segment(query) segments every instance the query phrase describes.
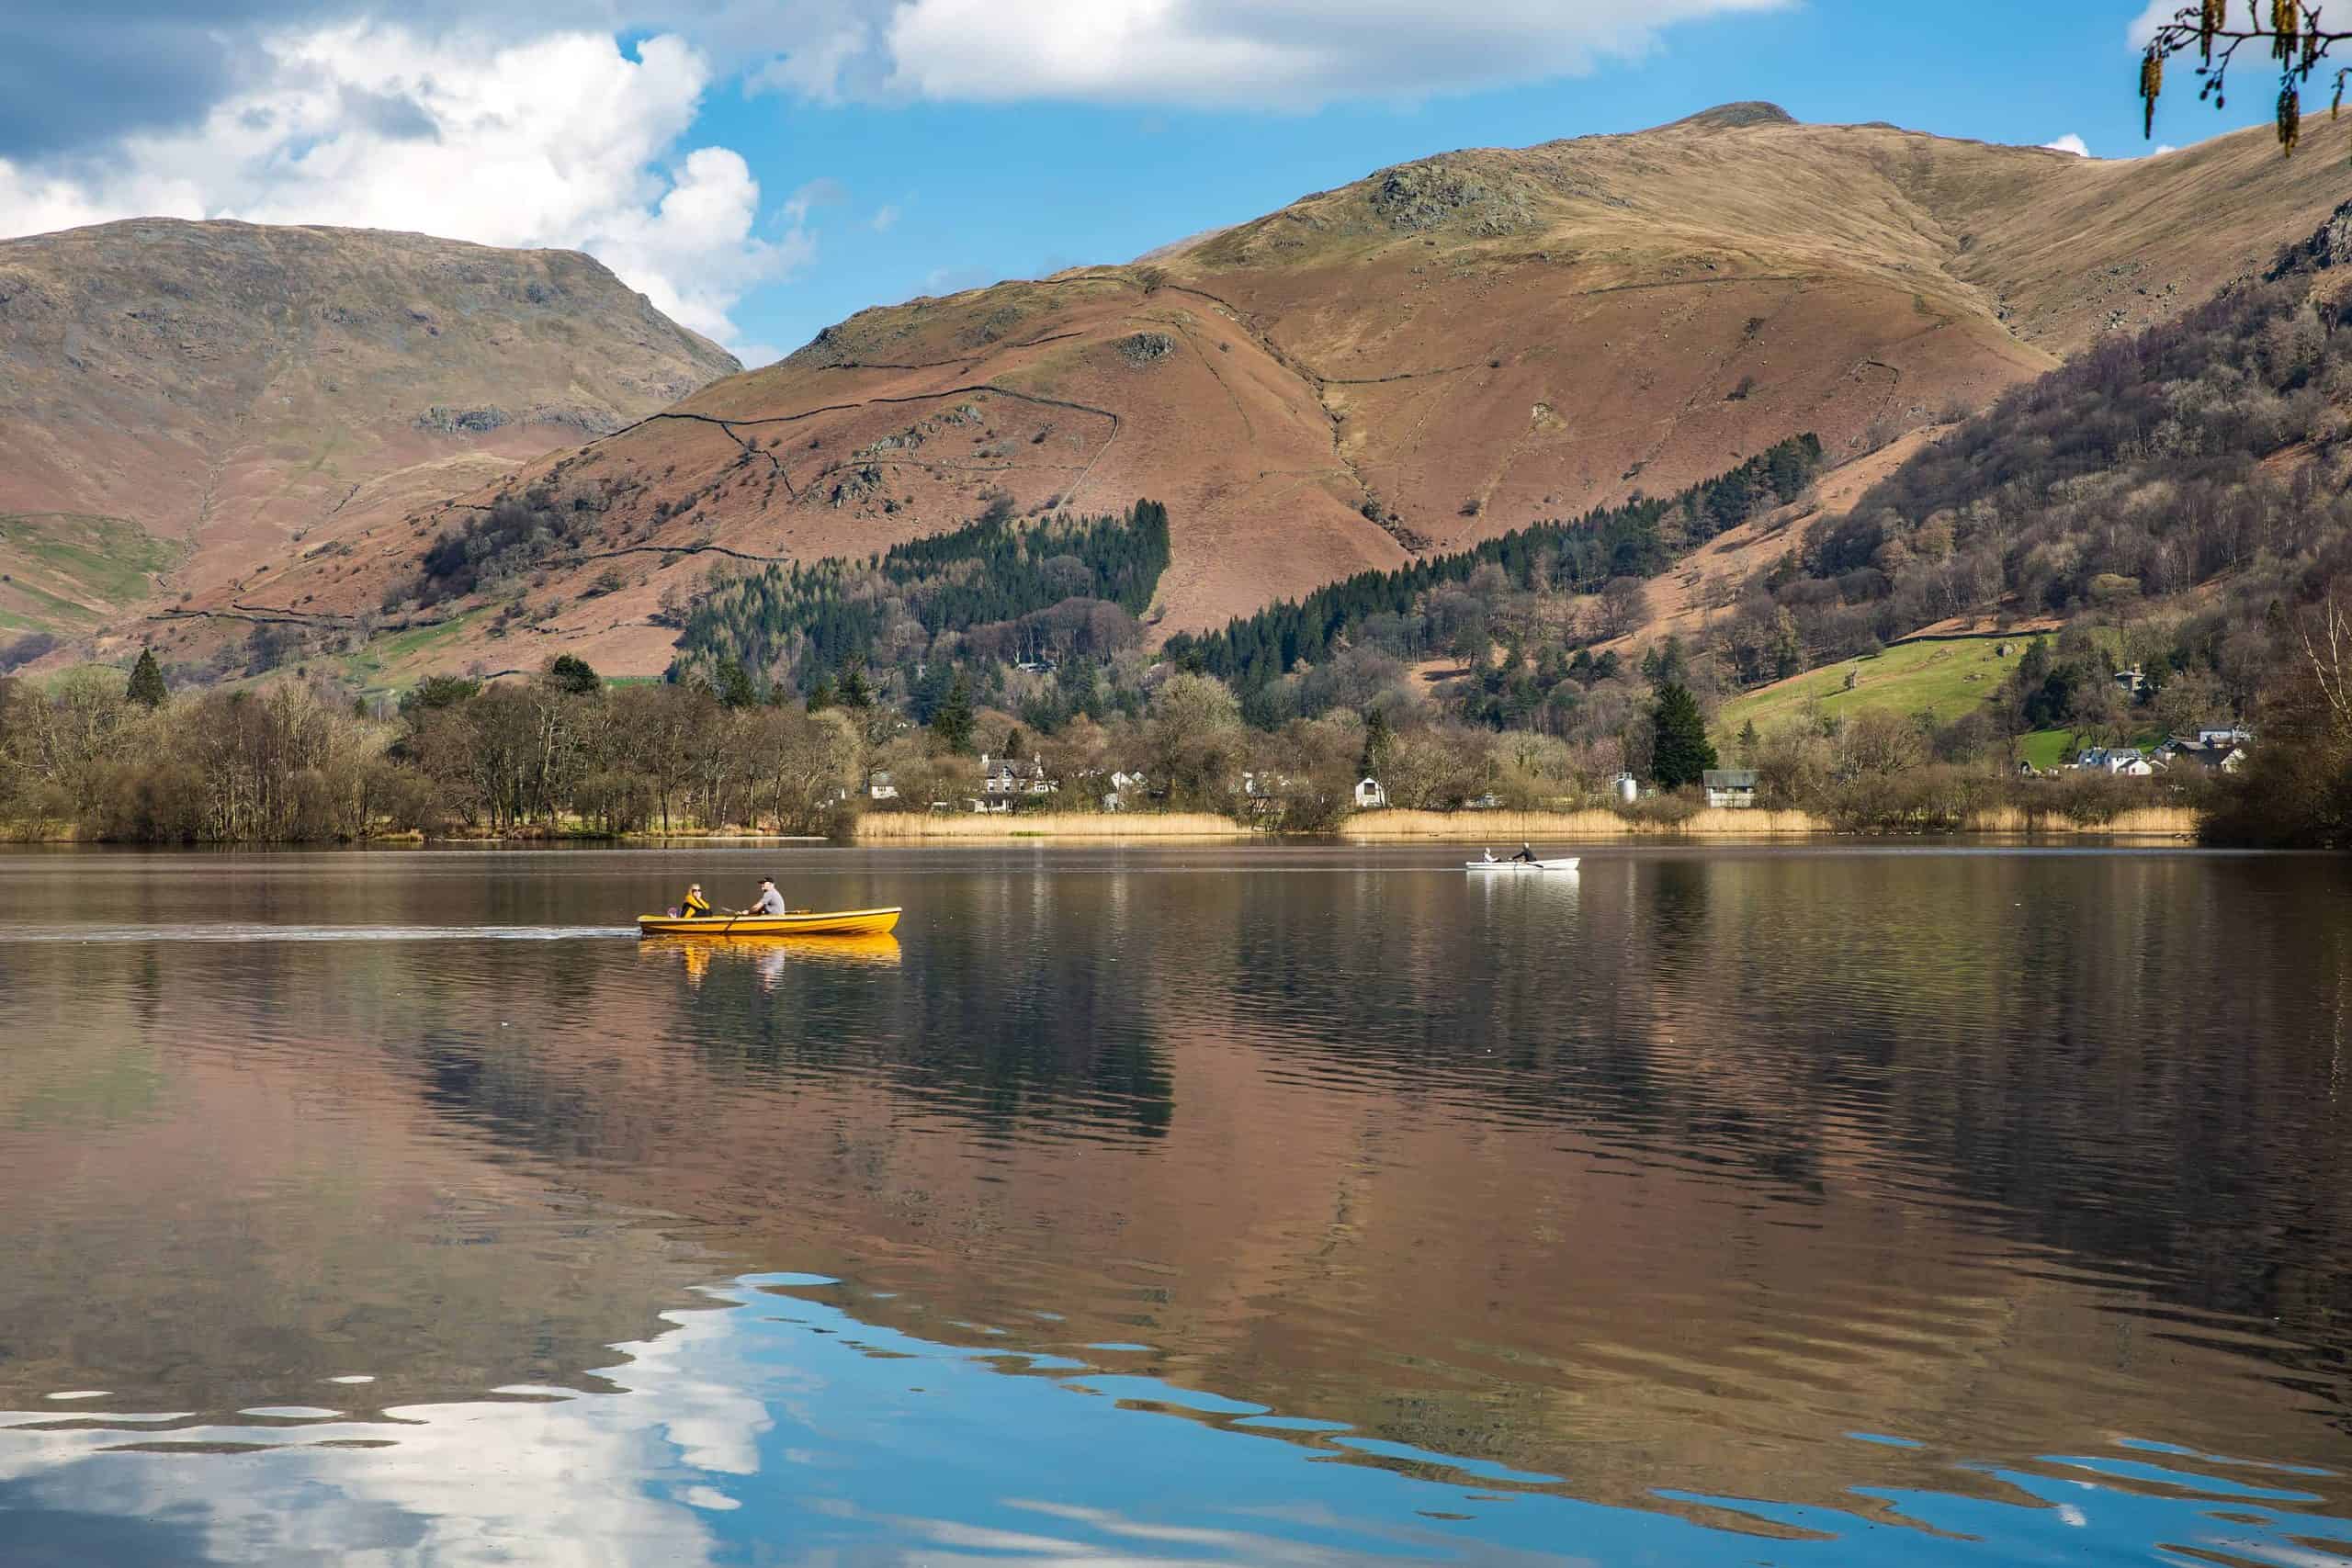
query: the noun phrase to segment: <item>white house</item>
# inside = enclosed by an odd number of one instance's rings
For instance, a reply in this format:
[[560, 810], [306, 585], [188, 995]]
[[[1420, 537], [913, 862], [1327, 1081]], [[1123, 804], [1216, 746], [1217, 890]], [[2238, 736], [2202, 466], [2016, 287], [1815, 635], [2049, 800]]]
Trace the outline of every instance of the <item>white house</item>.
[[1353, 795], [1355, 808], [1361, 810], [1380, 809], [1386, 808], [1390, 804], [1386, 790], [1376, 779], [1367, 776], [1358, 781], [1354, 787]]
[[868, 776], [867, 792], [870, 799], [877, 801], [898, 799], [899, 792], [889, 772], [875, 772]]
[[2136, 748], [2087, 749], [2078, 755], [2075, 764], [2078, 771], [2101, 772], [2119, 776], [2151, 776], [2155, 771], [2154, 765], [2147, 756]]
[[1102, 796], [1102, 810], [1114, 812], [1126, 809], [1134, 803], [1148, 796], [1148, 788], [1145, 775], [1137, 771], [1117, 770], [1108, 776], [1109, 788]]

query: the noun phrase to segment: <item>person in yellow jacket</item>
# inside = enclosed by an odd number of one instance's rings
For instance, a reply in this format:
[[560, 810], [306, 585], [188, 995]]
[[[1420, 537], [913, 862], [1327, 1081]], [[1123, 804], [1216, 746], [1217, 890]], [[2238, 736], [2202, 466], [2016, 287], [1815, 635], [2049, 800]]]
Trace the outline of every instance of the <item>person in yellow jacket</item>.
[[711, 907], [704, 897], [702, 887], [697, 884], [690, 886], [678, 912], [683, 918], [693, 919], [704, 918], [711, 914]]

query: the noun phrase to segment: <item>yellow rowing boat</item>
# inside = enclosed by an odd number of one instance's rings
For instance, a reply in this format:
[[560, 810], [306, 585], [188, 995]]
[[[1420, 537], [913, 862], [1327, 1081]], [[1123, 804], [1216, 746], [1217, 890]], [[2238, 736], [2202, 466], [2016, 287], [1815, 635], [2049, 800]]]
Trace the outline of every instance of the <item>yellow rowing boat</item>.
[[886, 935], [893, 931], [902, 909], [898, 908], [829, 912], [797, 911], [779, 916], [708, 916], [694, 919], [656, 915], [641, 915], [637, 919], [640, 936], [749, 937], [755, 936], [804, 936], [853, 937]]

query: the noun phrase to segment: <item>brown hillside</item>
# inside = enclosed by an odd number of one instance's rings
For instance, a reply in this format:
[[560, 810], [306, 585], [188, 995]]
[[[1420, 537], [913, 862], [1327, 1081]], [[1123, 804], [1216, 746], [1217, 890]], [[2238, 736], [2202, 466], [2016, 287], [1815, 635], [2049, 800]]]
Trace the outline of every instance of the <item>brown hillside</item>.
[[[601, 510], [612, 549], [538, 574], [527, 645], [493, 648], [469, 629], [439, 641], [433, 657], [521, 666], [571, 648], [606, 670], [652, 671], [666, 662], [671, 635], [649, 618], [666, 581], [695, 578], [714, 547], [752, 558], [865, 552], [967, 520], [1000, 487], [1022, 505], [1110, 510], [1143, 494], [1167, 502], [1178, 535], [1160, 630], [1207, 625], [1350, 571], [1703, 477], [1792, 432], [1816, 431], [1833, 455], [1856, 455], [2048, 367], [2102, 333], [2169, 316], [2312, 229], [2340, 197], [2341, 127], [2284, 161], [2265, 131], [2246, 131], [2159, 159], [2109, 163], [1867, 126], [1801, 126], [1770, 106], [1740, 105], [1637, 134], [1452, 153], [1408, 164], [1170, 248], [1151, 265], [1089, 269], [859, 313], [778, 365], [716, 383], [654, 420], [531, 467], [527, 478]], [[377, 512], [337, 520], [354, 553], [277, 584], [273, 602], [356, 614], [402, 580], [439, 518]], [[589, 599], [582, 590], [612, 570], [627, 581]]]
[[[599, 264], [577, 253], [506, 251], [406, 233], [145, 219], [0, 243], [0, 517], [38, 513], [107, 519], [153, 536], [179, 561], [169, 586], [202, 595], [288, 547], [379, 475], [467, 452], [516, 461], [616, 428], [741, 367], [730, 355], [670, 321]], [[73, 630], [70, 604], [104, 604], [68, 591], [45, 619]], [[42, 621], [40, 603], [27, 599], [0, 628]], [[38, 554], [0, 547], [10, 564], [40, 563]], [[39, 525], [27, 523], [13, 534], [53, 544]]]

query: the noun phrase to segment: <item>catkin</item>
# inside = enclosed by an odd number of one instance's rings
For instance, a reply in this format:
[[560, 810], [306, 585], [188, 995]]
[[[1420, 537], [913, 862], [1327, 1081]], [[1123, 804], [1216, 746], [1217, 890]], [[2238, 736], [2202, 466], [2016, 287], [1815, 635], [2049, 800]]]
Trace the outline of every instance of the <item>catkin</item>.
[[2291, 155], [2300, 138], [2300, 104], [2298, 92], [2290, 85], [2282, 89], [2278, 99], [2277, 112], [2277, 133], [2283, 153]]
[[2162, 57], [2153, 47], [2143, 55], [2140, 78], [2140, 93], [2144, 106], [2143, 136], [2153, 134], [2153, 118], [2157, 99], [2162, 90]]

